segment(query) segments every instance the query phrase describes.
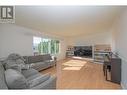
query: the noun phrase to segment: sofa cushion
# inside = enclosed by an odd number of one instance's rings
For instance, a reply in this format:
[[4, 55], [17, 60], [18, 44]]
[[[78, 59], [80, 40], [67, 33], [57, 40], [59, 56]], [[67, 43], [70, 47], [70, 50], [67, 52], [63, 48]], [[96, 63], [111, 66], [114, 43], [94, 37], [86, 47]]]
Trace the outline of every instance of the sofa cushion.
[[34, 63], [35, 64], [31, 67], [37, 67], [41, 65], [46, 65], [45, 62], [38, 62]]
[[35, 79], [35, 78], [40, 76], [43, 75], [39, 73], [28, 77], [27, 79], [26, 77], [27, 81]]
[[13, 69], [18, 71], [21, 72], [21, 66], [17, 66], [19, 65], [14, 63], [16, 62], [12, 60], [7, 60], [5, 65], [5, 69]]
[[13, 53], [9, 55], [8, 54], [7, 60], [15, 60], [20, 59], [24, 61], [25, 61], [23, 57], [18, 54], [14, 53]]
[[41, 55], [31, 56], [27, 56], [29, 57], [24, 56], [25, 60], [26, 58], [26, 63], [34, 63], [43, 61], [48, 60], [52, 60], [51, 56], [49, 55], [51, 54], [44, 54], [46, 55]]
[[13, 61], [15, 60], [7, 60], [5, 64], [4, 62], [5, 69], [12, 69], [16, 70], [20, 72], [25, 69], [29, 69], [30, 68], [30, 64], [26, 64], [19, 59], [20, 60]]
[[33, 67], [31, 67], [39, 71], [46, 68], [50, 66], [50, 64], [43, 62], [36, 62], [38, 63], [34, 63]]
[[7, 69], [5, 72], [5, 77], [8, 88], [13, 89], [23, 89], [28, 88], [28, 84], [26, 79], [20, 72], [13, 69]]
[[51, 54], [46, 54], [41, 56], [43, 56], [43, 58], [44, 62], [46, 60], [52, 60], [51, 56], [49, 55]]
[[36, 70], [31, 68], [31, 69], [26, 70], [22, 70], [22, 74], [23, 74], [25, 78], [27, 78], [34, 75], [40, 73]]
[[48, 63], [46, 64], [50, 63], [50, 60], [45, 60], [44, 63]]
[[4, 73], [5, 71], [3, 66], [1, 62], [0, 63], [0, 89], [8, 89], [7, 85], [6, 84]]
[[47, 68], [54, 65], [55, 62], [52, 58], [50, 54], [45, 54], [43, 55], [29, 56], [24, 56], [24, 59], [26, 59], [25, 63], [29, 64], [33, 64], [31, 66], [31, 68], [33, 68], [39, 71]]
[[30, 88], [40, 84], [49, 79], [50, 78], [50, 74], [46, 74], [44, 75], [40, 75], [37, 77], [27, 81], [29, 81], [29, 86]]
[[27, 60], [29, 64], [30, 63], [34, 63], [43, 61], [43, 56], [42, 55], [38, 55], [36, 56], [28, 56]]

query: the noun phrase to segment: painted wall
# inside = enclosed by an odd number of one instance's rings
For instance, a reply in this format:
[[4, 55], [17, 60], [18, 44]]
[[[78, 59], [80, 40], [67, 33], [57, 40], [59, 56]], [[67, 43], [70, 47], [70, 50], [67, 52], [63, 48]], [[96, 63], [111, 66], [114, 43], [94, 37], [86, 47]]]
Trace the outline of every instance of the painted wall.
[[5, 57], [6, 57], [11, 53], [18, 53], [22, 55], [33, 55], [33, 47], [32, 49], [33, 43], [33, 36], [43, 37], [46, 38], [59, 39], [60, 41], [61, 46], [60, 53], [56, 55], [58, 58], [58, 60], [63, 59], [65, 57], [66, 43], [64, 39], [51, 35], [43, 33], [41, 33], [38, 31], [33, 30], [23, 27], [12, 24], [0, 24], [0, 58]]
[[122, 68], [121, 66], [122, 70], [122, 79], [121, 83], [122, 87], [127, 89], [127, 43], [126, 45], [127, 41], [127, 9], [125, 9], [125, 10], [120, 16], [116, 22], [114, 24], [112, 28], [113, 28], [113, 33], [114, 35], [113, 36], [115, 44], [115, 52], [117, 52], [121, 58], [122, 60]]

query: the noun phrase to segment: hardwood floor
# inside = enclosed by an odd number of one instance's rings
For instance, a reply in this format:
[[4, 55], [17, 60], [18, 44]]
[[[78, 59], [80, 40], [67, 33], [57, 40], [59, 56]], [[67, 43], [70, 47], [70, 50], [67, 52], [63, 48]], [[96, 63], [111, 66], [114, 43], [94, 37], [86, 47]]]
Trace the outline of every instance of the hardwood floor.
[[107, 81], [105, 79], [104, 74], [103, 76], [102, 64], [99, 64], [91, 62], [85, 60], [73, 59], [68, 59], [64, 60], [57, 62], [57, 66], [55, 67], [50, 68], [40, 72], [43, 73], [51, 73], [52, 75], [56, 75], [57, 77], [57, 89], [121, 89], [121, 86], [117, 84]]

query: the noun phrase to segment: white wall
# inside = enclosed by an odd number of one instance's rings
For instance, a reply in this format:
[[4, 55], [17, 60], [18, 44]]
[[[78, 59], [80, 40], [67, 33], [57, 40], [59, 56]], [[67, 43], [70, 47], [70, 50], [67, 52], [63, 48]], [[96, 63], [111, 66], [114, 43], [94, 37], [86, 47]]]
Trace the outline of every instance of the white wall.
[[33, 47], [32, 49], [33, 43], [33, 36], [43, 37], [48, 38], [59, 39], [61, 44], [61, 49], [59, 50], [61, 50], [59, 54], [55, 55], [58, 57], [58, 60], [63, 59], [65, 57], [66, 43], [64, 39], [51, 35], [43, 33], [41, 33], [38, 31], [33, 30], [23, 27], [12, 24], [0, 24], [0, 58], [5, 57], [6, 57], [11, 53], [18, 53], [22, 55], [33, 55]]
[[88, 35], [81, 36], [75, 37], [69, 40], [68, 44], [71, 45], [80, 46], [85, 45], [89, 45], [102, 44], [112, 44], [112, 35], [110, 31], [105, 31], [107, 32], [100, 32], [95, 34], [95, 33]]
[[115, 44], [115, 51], [118, 53], [122, 60], [122, 68], [121, 66], [122, 70], [122, 83], [121, 81], [122, 87], [127, 89], [127, 8], [121, 15], [118, 19], [114, 24], [112, 28], [113, 28], [113, 35], [114, 33], [113, 37], [115, 42], [114, 46]]

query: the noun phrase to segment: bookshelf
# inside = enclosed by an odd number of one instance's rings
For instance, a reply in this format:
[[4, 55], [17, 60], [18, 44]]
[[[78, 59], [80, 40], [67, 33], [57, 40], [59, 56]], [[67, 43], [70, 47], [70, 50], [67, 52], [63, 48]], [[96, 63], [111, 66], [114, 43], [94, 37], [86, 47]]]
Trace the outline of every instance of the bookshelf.
[[74, 56], [74, 47], [72, 46], [68, 46], [66, 52], [66, 57], [70, 57]]
[[105, 60], [103, 59], [106, 54], [110, 54], [111, 52], [111, 46], [107, 44], [100, 44], [98, 45], [94, 45], [94, 53], [93, 51], [94, 55], [94, 61], [97, 62], [103, 62]]

